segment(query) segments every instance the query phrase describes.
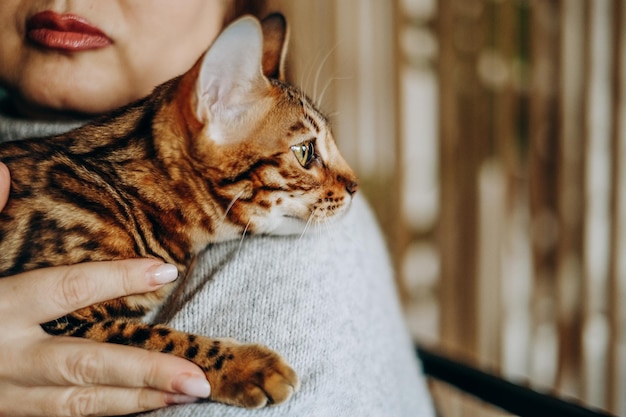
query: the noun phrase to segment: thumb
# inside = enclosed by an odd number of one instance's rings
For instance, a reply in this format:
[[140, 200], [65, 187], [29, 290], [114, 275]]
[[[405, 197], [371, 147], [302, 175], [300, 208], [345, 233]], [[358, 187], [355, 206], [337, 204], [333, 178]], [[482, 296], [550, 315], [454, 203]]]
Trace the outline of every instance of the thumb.
[[4, 207], [8, 199], [10, 186], [10, 175], [8, 167], [4, 164], [0, 162], [0, 212]]

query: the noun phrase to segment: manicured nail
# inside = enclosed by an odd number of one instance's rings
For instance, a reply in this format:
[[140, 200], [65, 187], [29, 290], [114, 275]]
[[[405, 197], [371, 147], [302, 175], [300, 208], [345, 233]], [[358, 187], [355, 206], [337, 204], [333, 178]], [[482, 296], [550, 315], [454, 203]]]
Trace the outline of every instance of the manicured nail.
[[148, 272], [150, 282], [155, 285], [164, 284], [174, 281], [178, 276], [178, 272], [177, 268], [173, 265], [169, 264], [162, 264], [157, 267], [150, 269]]
[[179, 387], [180, 392], [188, 396], [199, 398], [206, 398], [210, 395], [211, 391], [210, 385], [208, 381], [204, 378], [198, 377], [186, 377], [182, 382]]
[[200, 399], [198, 398], [185, 395], [177, 394], [171, 394], [167, 396], [166, 402], [168, 405], [187, 404], [194, 403]]

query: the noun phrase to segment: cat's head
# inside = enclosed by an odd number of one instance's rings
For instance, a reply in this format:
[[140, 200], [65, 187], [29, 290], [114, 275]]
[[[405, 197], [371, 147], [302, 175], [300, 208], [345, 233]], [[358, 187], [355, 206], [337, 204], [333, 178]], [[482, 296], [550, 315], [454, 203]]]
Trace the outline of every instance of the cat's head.
[[194, 77], [191, 112], [200, 124], [190, 156], [196, 161], [198, 170], [203, 170], [222, 211], [231, 222], [246, 226], [250, 232], [280, 234], [301, 232], [306, 223], [323, 222], [342, 214], [347, 210], [357, 188], [355, 175], [338, 151], [327, 118], [320, 113], [304, 93], [284, 81], [283, 72], [287, 35], [285, 20], [281, 15], [272, 15], [260, 23], [252, 17], [245, 17], [232, 24], [221, 34], [187, 77]]

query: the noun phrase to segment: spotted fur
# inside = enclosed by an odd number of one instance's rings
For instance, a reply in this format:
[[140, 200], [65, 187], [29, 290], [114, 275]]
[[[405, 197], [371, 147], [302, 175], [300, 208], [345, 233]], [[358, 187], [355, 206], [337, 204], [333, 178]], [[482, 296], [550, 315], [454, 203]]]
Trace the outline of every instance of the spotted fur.
[[[241, 237], [242, 233], [287, 234], [302, 231], [308, 222], [322, 222], [346, 211], [356, 188], [355, 176], [336, 148], [327, 120], [301, 91], [283, 81], [282, 73], [287, 27], [281, 15], [273, 15], [260, 24], [252, 18], [241, 19], [228, 28], [189, 72], [156, 88], [152, 95], [69, 133], [45, 139], [32, 139], [0, 145], [0, 160], [8, 165], [13, 179], [8, 205], [0, 214], [0, 277], [38, 268], [91, 261], [154, 257], [175, 265], [183, 277], [196, 255], [210, 243]], [[297, 375], [278, 354], [265, 347], [183, 333], [159, 324], [146, 324], [140, 320], [160, 305], [176, 286], [175, 282], [149, 294], [125, 297], [84, 308], [41, 326], [53, 335], [69, 335], [170, 353], [193, 361], [204, 370], [212, 386], [211, 400], [246, 407], [257, 407], [286, 401], [299, 386]]]

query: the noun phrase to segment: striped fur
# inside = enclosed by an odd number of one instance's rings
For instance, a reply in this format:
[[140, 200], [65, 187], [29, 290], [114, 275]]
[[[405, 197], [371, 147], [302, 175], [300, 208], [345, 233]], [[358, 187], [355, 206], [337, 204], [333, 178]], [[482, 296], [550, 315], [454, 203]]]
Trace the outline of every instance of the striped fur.
[[[0, 145], [0, 160], [9, 166], [13, 180], [9, 202], [0, 215], [0, 277], [38, 268], [91, 261], [147, 257], [158, 258], [177, 266], [182, 277], [196, 255], [210, 243], [236, 238], [245, 233], [285, 234], [303, 230], [307, 222], [323, 222], [347, 210], [356, 186], [354, 175], [338, 152], [326, 119], [299, 90], [283, 82], [281, 73], [286, 37], [284, 18], [274, 15], [260, 25], [247, 17], [230, 26], [189, 72], [156, 88], [152, 95], [69, 133], [45, 139], [32, 139]], [[278, 354], [260, 345], [241, 345], [233, 341], [186, 334], [162, 325], [143, 324], [140, 319], [159, 306], [177, 285], [170, 284], [153, 293], [122, 298], [85, 308], [41, 326], [51, 334], [76, 336], [170, 353], [189, 359], [204, 369], [212, 387], [211, 400], [247, 407], [258, 407], [284, 401], [299, 387], [297, 375]], [[221, 50], [233, 55], [230, 41], [248, 49], [241, 54], [258, 54], [257, 59], [225, 55]], [[210, 78], [221, 70], [224, 80]]]

